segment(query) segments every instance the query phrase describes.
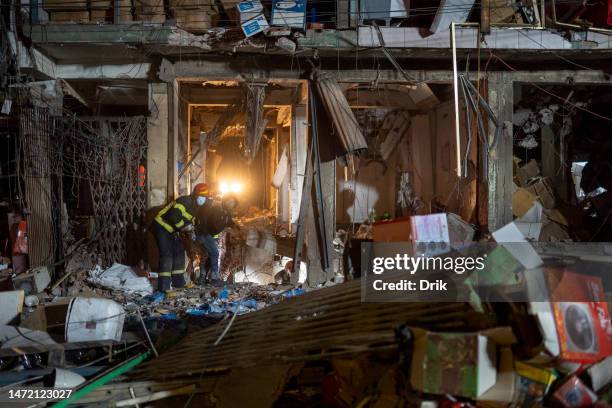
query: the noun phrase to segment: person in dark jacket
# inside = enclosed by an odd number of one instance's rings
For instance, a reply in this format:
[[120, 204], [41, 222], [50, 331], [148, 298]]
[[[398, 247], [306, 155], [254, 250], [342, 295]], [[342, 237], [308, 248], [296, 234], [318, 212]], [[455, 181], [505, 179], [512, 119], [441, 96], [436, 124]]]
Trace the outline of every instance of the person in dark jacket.
[[153, 223], [152, 231], [156, 239], [159, 251], [158, 291], [165, 291], [170, 289], [170, 282], [174, 288], [181, 288], [185, 286], [185, 251], [179, 233], [184, 232], [193, 232], [196, 210], [206, 204], [209, 193], [208, 187], [204, 182], [195, 186], [191, 196], [182, 196], [171, 202], [158, 212]]
[[[196, 241], [206, 250], [208, 257], [206, 264], [206, 270], [210, 271], [211, 283], [218, 286], [221, 282], [219, 272], [219, 249], [217, 239], [222, 232], [227, 228], [235, 227], [236, 225], [232, 218], [232, 211], [238, 206], [238, 201], [236, 197], [232, 195], [228, 195], [222, 199], [221, 205], [209, 201], [204, 206], [199, 209], [197, 216], [197, 222], [195, 227], [196, 237]], [[206, 281], [206, 273], [201, 274], [199, 284], [204, 285]]]

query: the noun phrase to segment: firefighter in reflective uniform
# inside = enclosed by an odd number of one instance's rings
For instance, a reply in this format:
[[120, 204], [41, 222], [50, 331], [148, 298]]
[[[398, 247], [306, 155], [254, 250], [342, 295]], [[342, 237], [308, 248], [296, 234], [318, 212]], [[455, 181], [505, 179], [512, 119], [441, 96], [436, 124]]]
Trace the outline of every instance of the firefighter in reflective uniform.
[[[221, 233], [227, 228], [237, 227], [232, 217], [232, 213], [238, 205], [238, 201], [236, 197], [232, 195], [228, 195], [222, 199], [221, 205], [215, 204], [211, 201], [207, 202], [204, 206], [198, 208], [197, 222], [195, 227], [196, 237], [196, 242], [200, 244], [206, 251], [208, 255], [206, 264], [206, 268], [210, 273], [211, 283], [216, 286], [222, 283], [219, 272], [219, 251], [218, 240]], [[206, 282], [206, 276], [203, 272], [200, 276], [199, 284], [203, 286]]]
[[195, 186], [191, 196], [181, 196], [167, 205], [156, 215], [152, 229], [157, 241], [160, 256], [159, 260], [158, 291], [165, 291], [170, 289], [170, 282], [174, 288], [185, 287], [185, 251], [179, 235], [180, 232], [193, 232], [195, 215], [197, 208], [202, 206], [206, 203], [209, 193], [208, 187], [204, 182]]

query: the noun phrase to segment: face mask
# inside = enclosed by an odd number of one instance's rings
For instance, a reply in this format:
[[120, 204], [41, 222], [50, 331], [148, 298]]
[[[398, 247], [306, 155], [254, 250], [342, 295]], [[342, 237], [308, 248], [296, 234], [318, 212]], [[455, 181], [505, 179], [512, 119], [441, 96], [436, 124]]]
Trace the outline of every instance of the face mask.
[[198, 196], [196, 200], [197, 205], [200, 206], [204, 205], [206, 202], [206, 197], [200, 196]]

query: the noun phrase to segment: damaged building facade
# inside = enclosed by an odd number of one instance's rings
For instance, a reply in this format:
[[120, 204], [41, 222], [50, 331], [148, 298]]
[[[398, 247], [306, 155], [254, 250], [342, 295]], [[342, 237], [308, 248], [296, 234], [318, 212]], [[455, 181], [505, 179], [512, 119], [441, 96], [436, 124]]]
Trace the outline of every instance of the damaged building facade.
[[[171, 399], [196, 406], [476, 406], [471, 404], [577, 407], [611, 403], [612, 332], [607, 306], [612, 299], [609, 242], [612, 238], [612, 143], [608, 133], [612, 119], [612, 3], [559, 1], [361, 1], [95, 0], [1, 1], [2, 32], [1, 191], [1, 307], [7, 310], [0, 336], [0, 387], [31, 383], [64, 369], [83, 378], [75, 390], [80, 404], [166, 404]], [[598, 304], [603, 329], [590, 334], [595, 345], [577, 357], [563, 347], [563, 332], [555, 326], [555, 306], [537, 309], [533, 298], [512, 301], [515, 291], [489, 303], [483, 296], [412, 302], [368, 302], [369, 245], [398, 243], [448, 243], [448, 250], [477, 256], [473, 246], [520, 242], [521, 247], [480, 247], [497, 282], [538, 269], [548, 278], [574, 262], [588, 264], [586, 274], [602, 292], [576, 302]], [[237, 226], [218, 237], [222, 287], [197, 286], [208, 255], [194, 244], [185, 243], [188, 288], [161, 294], [155, 290], [161, 256], [150, 228], [161, 208], [205, 182], [217, 195], [238, 197]], [[450, 370], [468, 367], [483, 371], [476, 380], [463, 373], [459, 385], [438, 373], [418, 375], [421, 363]], [[430, 347], [475, 351], [476, 356], [451, 356], [451, 362], [436, 362]], [[557, 280], [576, 290], [585, 282], [570, 272]], [[573, 405], [566, 393], [570, 385], [591, 402]], [[437, 256], [446, 252], [415, 247], [412, 255]], [[488, 366], [481, 347], [497, 349]], [[518, 391], [539, 386], [538, 396]], [[37, 341], [24, 341], [20, 329]]]

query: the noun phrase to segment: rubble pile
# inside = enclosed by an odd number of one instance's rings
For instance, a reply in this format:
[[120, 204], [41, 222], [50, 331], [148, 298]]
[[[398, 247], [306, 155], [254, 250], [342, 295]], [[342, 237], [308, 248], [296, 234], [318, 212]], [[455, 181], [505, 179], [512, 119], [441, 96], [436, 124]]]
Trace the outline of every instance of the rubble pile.
[[304, 293], [302, 289], [286, 286], [269, 285], [265, 286], [239, 283], [226, 285], [222, 288], [201, 288], [193, 286], [185, 289], [163, 293], [156, 292], [152, 296], [133, 298], [125, 303], [137, 304], [143, 317], [155, 319], [174, 320], [189, 316], [197, 316], [208, 315], [222, 319], [227, 312], [234, 314], [243, 314], [262, 309], [290, 297]]
[[[366, 273], [360, 277], [337, 264], [339, 277], [312, 292], [289, 284], [293, 259], [278, 255], [279, 235], [287, 226], [279, 225], [271, 212], [251, 209], [238, 221], [239, 227], [219, 237], [223, 277], [230, 277], [220, 286], [195, 286], [191, 281], [185, 288], [156, 293], [152, 275], [143, 268], [117, 264], [102, 268], [96, 255], [77, 250], [67, 262], [63, 276], [53, 280], [49, 268], [34, 268], [15, 274], [6, 258], [0, 271], [9, 290], [0, 292], [2, 322], [0, 328], [0, 384], [13, 384], [16, 373], [27, 386], [38, 385], [58, 369], [82, 376], [82, 384], [89, 384], [98, 373], [119, 367], [127, 361], [153, 359], [137, 370], [138, 380], [148, 379], [146, 370], [167, 372], [168, 358], [177, 364], [195, 364], [213, 372], [237, 372], [256, 368], [262, 372], [279, 365], [288, 368], [284, 376], [271, 376], [256, 380], [275, 390], [270, 397], [279, 406], [384, 407], [388, 406], [453, 407], [607, 407], [612, 401], [612, 325], [610, 319], [610, 245], [583, 245], [571, 241], [569, 223], [564, 224], [555, 192], [537, 170], [537, 162], [516, 167], [515, 220], [490, 234], [483, 234], [456, 214], [443, 213], [367, 221], [352, 233], [339, 229], [332, 244], [338, 257], [348, 261], [351, 240], [357, 241], [362, 265], [352, 264], [352, 268]], [[416, 257], [453, 259], [480, 258], [484, 267], [478, 272], [457, 273], [452, 294], [432, 298], [399, 302], [368, 290], [372, 277], [368, 256], [376, 256], [372, 244], [401, 245]], [[199, 371], [175, 369], [172, 374], [191, 381]], [[214, 381], [233, 381], [225, 373]], [[305, 279], [307, 266], [300, 267], [300, 279]]]

